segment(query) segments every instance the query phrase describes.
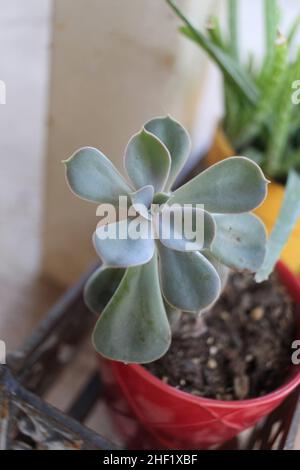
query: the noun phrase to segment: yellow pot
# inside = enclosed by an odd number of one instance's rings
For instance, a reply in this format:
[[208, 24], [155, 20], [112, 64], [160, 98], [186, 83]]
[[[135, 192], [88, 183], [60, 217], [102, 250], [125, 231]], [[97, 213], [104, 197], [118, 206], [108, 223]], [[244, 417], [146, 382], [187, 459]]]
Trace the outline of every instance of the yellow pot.
[[[269, 185], [268, 196], [264, 202], [255, 212], [265, 224], [269, 235], [277, 219], [283, 200], [285, 189], [284, 185], [274, 182]], [[290, 268], [293, 272], [299, 275], [300, 273], [300, 220], [291, 235], [291, 236], [282, 254], [281, 258]], [[236, 155], [232, 147], [221, 129], [218, 129], [215, 135], [215, 138], [211, 148], [207, 156], [207, 161], [210, 166], [226, 158]]]

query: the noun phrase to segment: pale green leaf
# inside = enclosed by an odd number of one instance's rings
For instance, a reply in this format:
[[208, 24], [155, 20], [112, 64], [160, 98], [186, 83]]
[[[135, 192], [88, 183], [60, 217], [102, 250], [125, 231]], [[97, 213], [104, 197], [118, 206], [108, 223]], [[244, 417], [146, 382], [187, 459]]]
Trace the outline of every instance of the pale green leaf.
[[160, 139], [168, 149], [171, 157], [171, 167], [169, 177], [166, 186], [166, 190], [170, 190], [184, 164], [188, 157], [191, 150], [191, 144], [189, 135], [182, 125], [171, 117], [167, 116], [168, 117], [160, 117], [151, 120], [145, 124], [145, 129]]
[[181, 252], [168, 249], [164, 245], [159, 244], [160, 267], [162, 288], [163, 294], [168, 303], [179, 310], [196, 313], [209, 307], [219, 296], [221, 287], [220, 279], [215, 269], [212, 265], [204, 256], [197, 252]]
[[198, 251], [210, 247], [215, 237], [216, 227], [213, 217], [207, 212], [199, 208], [195, 208], [191, 206], [180, 207], [176, 205], [174, 207], [166, 205], [160, 213], [156, 215], [155, 220], [160, 241], [165, 247], [178, 251]]
[[151, 205], [153, 201], [154, 194], [154, 190], [153, 186], [149, 185], [148, 185], [135, 192], [131, 194], [130, 195], [132, 206], [135, 210], [138, 213], [144, 217], [148, 219], [150, 219], [149, 209], [151, 208]]
[[120, 283], [125, 273], [125, 269], [109, 268], [102, 266], [94, 272], [88, 280], [85, 286], [84, 291], [84, 298], [85, 302], [89, 309], [95, 313], [100, 314], [110, 300], [114, 294]]
[[96, 251], [106, 266], [113, 267], [126, 267], [137, 266], [148, 263], [153, 257], [155, 247], [154, 240], [151, 236], [151, 222], [140, 216], [133, 219], [123, 220], [119, 222], [98, 227], [94, 235], [93, 240]]
[[156, 255], [148, 264], [138, 267], [128, 269], [121, 282], [114, 296], [100, 317], [93, 333], [93, 342], [96, 349], [99, 353], [108, 358], [126, 363], [148, 363], [158, 359], [166, 353], [169, 348], [171, 340], [171, 333], [160, 289]]
[[[285, 195], [281, 209], [275, 225], [268, 241], [267, 246], [267, 254], [263, 265], [257, 274], [256, 277], [257, 282], [262, 282], [268, 279], [280, 257], [281, 253], [289, 239], [292, 232], [296, 224], [300, 217], [300, 175], [294, 171], [292, 169], [289, 174]], [[300, 239], [299, 241], [299, 252], [300, 250]], [[295, 252], [295, 256], [299, 255]]]
[[112, 163], [97, 149], [89, 147], [85, 147], [74, 153], [73, 156], [64, 162], [66, 166], [66, 177], [71, 190], [78, 196], [86, 200], [98, 203], [108, 203], [117, 206], [120, 195], [126, 196], [133, 191], [130, 187], [118, 172]]
[[215, 215], [214, 218], [217, 224], [216, 237], [212, 245], [211, 252], [219, 261], [229, 267], [237, 270], [255, 272], [260, 268], [264, 260], [266, 252], [266, 231], [262, 222], [254, 214], [239, 214], [237, 215]]
[[163, 143], [156, 137], [144, 129], [133, 137], [129, 142], [125, 152], [125, 167], [129, 177], [137, 190], [151, 184], [154, 189], [155, 193], [162, 191], [164, 188], [169, 176], [171, 165], [171, 159], [169, 151]]
[[213, 266], [216, 270], [219, 276], [221, 283], [221, 290], [223, 291], [227, 283], [230, 271], [230, 269], [219, 261], [218, 259], [213, 256], [212, 252], [208, 250], [203, 250], [202, 253], [208, 260]]
[[205, 209], [209, 212], [218, 213], [241, 213], [250, 211], [259, 206], [265, 199], [267, 192], [267, 182], [260, 167], [255, 163], [248, 159], [243, 157], [233, 157], [222, 161], [214, 165], [195, 177], [195, 178], [174, 192], [173, 196], [170, 200], [169, 204], [179, 203], [180, 204], [203, 204]]

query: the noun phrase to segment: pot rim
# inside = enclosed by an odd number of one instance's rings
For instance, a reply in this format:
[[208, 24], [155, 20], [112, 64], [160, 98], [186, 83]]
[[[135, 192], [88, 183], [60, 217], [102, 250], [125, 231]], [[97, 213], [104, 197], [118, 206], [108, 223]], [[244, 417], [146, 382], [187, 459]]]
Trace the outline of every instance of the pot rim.
[[[172, 386], [163, 382], [163, 381], [155, 376], [139, 364], [121, 364], [124, 367], [128, 367], [146, 381], [149, 382], [161, 391], [182, 399], [188, 402], [196, 404], [200, 402], [216, 408], [230, 408], [235, 407], [236, 409], [252, 407], [255, 405], [264, 405], [272, 402], [277, 399], [283, 399], [287, 396], [300, 385], [300, 365], [291, 365], [291, 371], [290, 375], [281, 386], [272, 392], [260, 397], [244, 400], [236, 400], [226, 401], [202, 397], [196, 396], [190, 393], [179, 390]], [[282, 278], [282, 274], [288, 277], [288, 281], [292, 283], [291, 290], [298, 290], [299, 302], [300, 300], [300, 280], [288, 269], [284, 263], [280, 261], [276, 268]], [[121, 363], [112, 360], [112, 364], [117, 370]], [[300, 309], [297, 314], [300, 316]]]

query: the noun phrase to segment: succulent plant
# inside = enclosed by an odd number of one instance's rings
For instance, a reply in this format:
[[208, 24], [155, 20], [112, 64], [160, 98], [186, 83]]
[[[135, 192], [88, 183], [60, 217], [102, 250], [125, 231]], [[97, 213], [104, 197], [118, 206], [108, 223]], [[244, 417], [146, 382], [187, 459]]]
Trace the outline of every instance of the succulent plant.
[[[266, 233], [263, 223], [250, 212], [266, 198], [267, 181], [258, 165], [245, 157], [233, 157], [211, 167], [175, 191], [170, 190], [190, 153], [190, 140], [186, 130], [171, 117], [159, 117], [147, 122], [141, 131], [132, 137], [125, 151], [124, 162], [129, 181], [125, 181], [112, 164], [99, 150], [87, 147], [79, 150], [65, 162], [67, 180], [72, 191], [83, 199], [100, 204], [110, 204], [117, 208], [120, 196], [129, 198], [130, 205], [127, 218], [118, 217], [116, 221], [98, 226], [93, 238], [95, 248], [103, 264], [90, 278], [85, 287], [85, 299], [88, 307], [100, 315], [93, 333], [93, 342], [97, 351], [106, 357], [127, 363], [146, 363], [157, 359], [166, 353], [170, 345], [171, 337], [170, 323], [183, 311], [196, 314], [210, 307], [218, 298], [225, 282], [228, 268], [257, 272], [265, 257]], [[162, 236], [162, 216], [173, 208], [175, 212], [185, 204], [194, 218], [200, 212], [203, 217], [203, 241], [193, 240], [187, 244], [182, 238], [177, 238], [172, 223], [169, 239]], [[158, 237], [133, 238], [129, 236], [120, 237], [121, 230], [127, 235], [132, 220], [139, 224], [140, 230], [153, 228]], [[114, 229], [115, 237], [99, 236]], [[158, 205], [153, 212], [151, 207], [153, 202]], [[199, 203], [203, 205], [205, 209], [198, 208]]]
[[269, 240], [265, 263], [257, 277], [259, 281], [267, 279], [279, 258], [300, 215], [300, 130], [299, 107], [292, 98], [295, 92], [299, 97], [300, 57], [299, 45], [295, 47], [295, 38], [300, 26], [300, 16], [296, 17], [294, 22], [285, 36], [279, 32], [281, 16], [277, 0], [263, 0], [265, 27], [265, 55], [260, 65], [252, 52], [247, 60], [240, 50], [240, 41], [238, 12], [239, 4], [238, 0], [227, 0], [228, 22], [227, 32], [221, 29], [219, 19], [213, 15], [208, 23], [206, 34], [195, 27], [179, 8], [179, 0], [165, 0], [184, 24], [179, 29], [185, 36], [200, 46], [218, 66], [223, 76], [225, 113], [222, 126], [233, 147], [237, 152], [254, 160], [259, 164], [268, 177], [286, 184], [285, 198], [274, 229]]

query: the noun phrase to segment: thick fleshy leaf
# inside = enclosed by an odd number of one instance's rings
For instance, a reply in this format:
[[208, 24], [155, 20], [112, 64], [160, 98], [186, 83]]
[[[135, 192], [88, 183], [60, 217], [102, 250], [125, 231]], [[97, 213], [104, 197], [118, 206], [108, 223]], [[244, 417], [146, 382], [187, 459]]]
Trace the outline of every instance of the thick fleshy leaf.
[[262, 264], [265, 258], [267, 237], [264, 225], [259, 218], [252, 214], [241, 214], [237, 215], [214, 215], [217, 226], [216, 237], [212, 245], [211, 250], [212, 254], [222, 263], [231, 268], [244, 271], [256, 272]]
[[182, 312], [179, 310], [169, 305], [167, 301], [164, 301], [164, 304], [166, 312], [172, 333], [175, 332], [178, 326], [179, 321], [182, 315]]
[[152, 218], [151, 217], [149, 213], [149, 210], [153, 201], [154, 194], [154, 190], [153, 186], [149, 185], [148, 185], [135, 192], [130, 195], [132, 204], [132, 206], [135, 210], [138, 213], [144, 217], [148, 219]]
[[101, 315], [96, 325], [93, 335], [93, 342], [96, 349], [99, 353], [111, 359], [128, 363], [148, 363], [158, 359], [166, 353], [170, 346], [171, 334], [169, 325], [159, 284], [157, 261], [156, 254], [148, 264], [138, 267], [128, 269], [111, 301]]
[[168, 180], [166, 184], [166, 190], [170, 190], [184, 164], [189, 156], [191, 149], [191, 143], [189, 135], [183, 126], [175, 120], [168, 116], [166, 117], [159, 117], [151, 120], [145, 124], [145, 129], [159, 138], [169, 150], [171, 158], [171, 168]]
[[127, 219], [119, 222], [98, 227], [93, 237], [94, 245], [97, 253], [100, 257], [105, 265], [111, 267], [122, 267], [124, 268], [146, 264], [152, 259], [155, 249], [155, 245], [151, 230], [151, 222], [147, 220], [143, 217], [139, 216], [134, 219]]
[[66, 177], [71, 190], [78, 196], [89, 201], [99, 203], [107, 203], [117, 205], [120, 195], [127, 196], [133, 191], [130, 187], [118, 172], [112, 163], [97, 149], [89, 147], [85, 147], [77, 151], [69, 159], [64, 162], [66, 166]]
[[214, 219], [209, 213], [199, 208], [188, 207], [188, 206], [183, 207], [166, 205], [162, 211], [156, 215], [155, 219], [157, 230], [161, 243], [168, 248], [178, 251], [198, 251], [210, 247], [214, 239], [216, 228]]
[[267, 193], [267, 182], [260, 167], [252, 161], [243, 157], [233, 157], [222, 161], [204, 171], [189, 182], [174, 192], [173, 196], [170, 201], [170, 204], [178, 203], [181, 204], [203, 204], [205, 209], [209, 212], [224, 214], [229, 213], [241, 213], [248, 212], [259, 206], [265, 198]]
[[223, 291], [227, 283], [230, 271], [230, 269], [219, 261], [218, 259], [214, 257], [212, 253], [208, 250], [206, 250], [202, 252], [202, 253], [214, 267], [216, 270], [219, 276], [221, 283], [221, 290]]
[[165, 298], [169, 304], [180, 310], [189, 312], [196, 313], [209, 307], [219, 296], [221, 287], [220, 279], [215, 269], [209, 261], [198, 252], [182, 252], [170, 250], [159, 243], [160, 266], [162, 290]]
[[169, 175], [171, 164], [171, 159], [169, 151], [163, 143], [156, 137], [144, 129], [142, 131], [132, 137], [128, 144], [125, 154], [125, 167], [128, 175], [137, 190], [151, 184], [154, 188], [155, 193], [163, 190]]
[[[300, 176], [295, 170], [290, 170], [284, 198], [277, 220], [267, 243], [267, 253], [263, 265], [256, 276], [256, 281], [261, 282], [268, 279], [281, 255], [281, 253], [289, 239], [297, 222], [300, 218]], [[300, 239], [299, 241], [299, 251], [300, 249]], [[294, 256], [298, 256], [297, 252]]]
[[106, 306], [114, 294], [120, 283], [125, 273], [125, 269], [112, 268], [102, 267], [102, 266], [94, 272], [88, 280], [85, 286], [84, 291], [84, 298], [85, 302], [89, 309], [95, 313], [100, 314], [101, 312]]

